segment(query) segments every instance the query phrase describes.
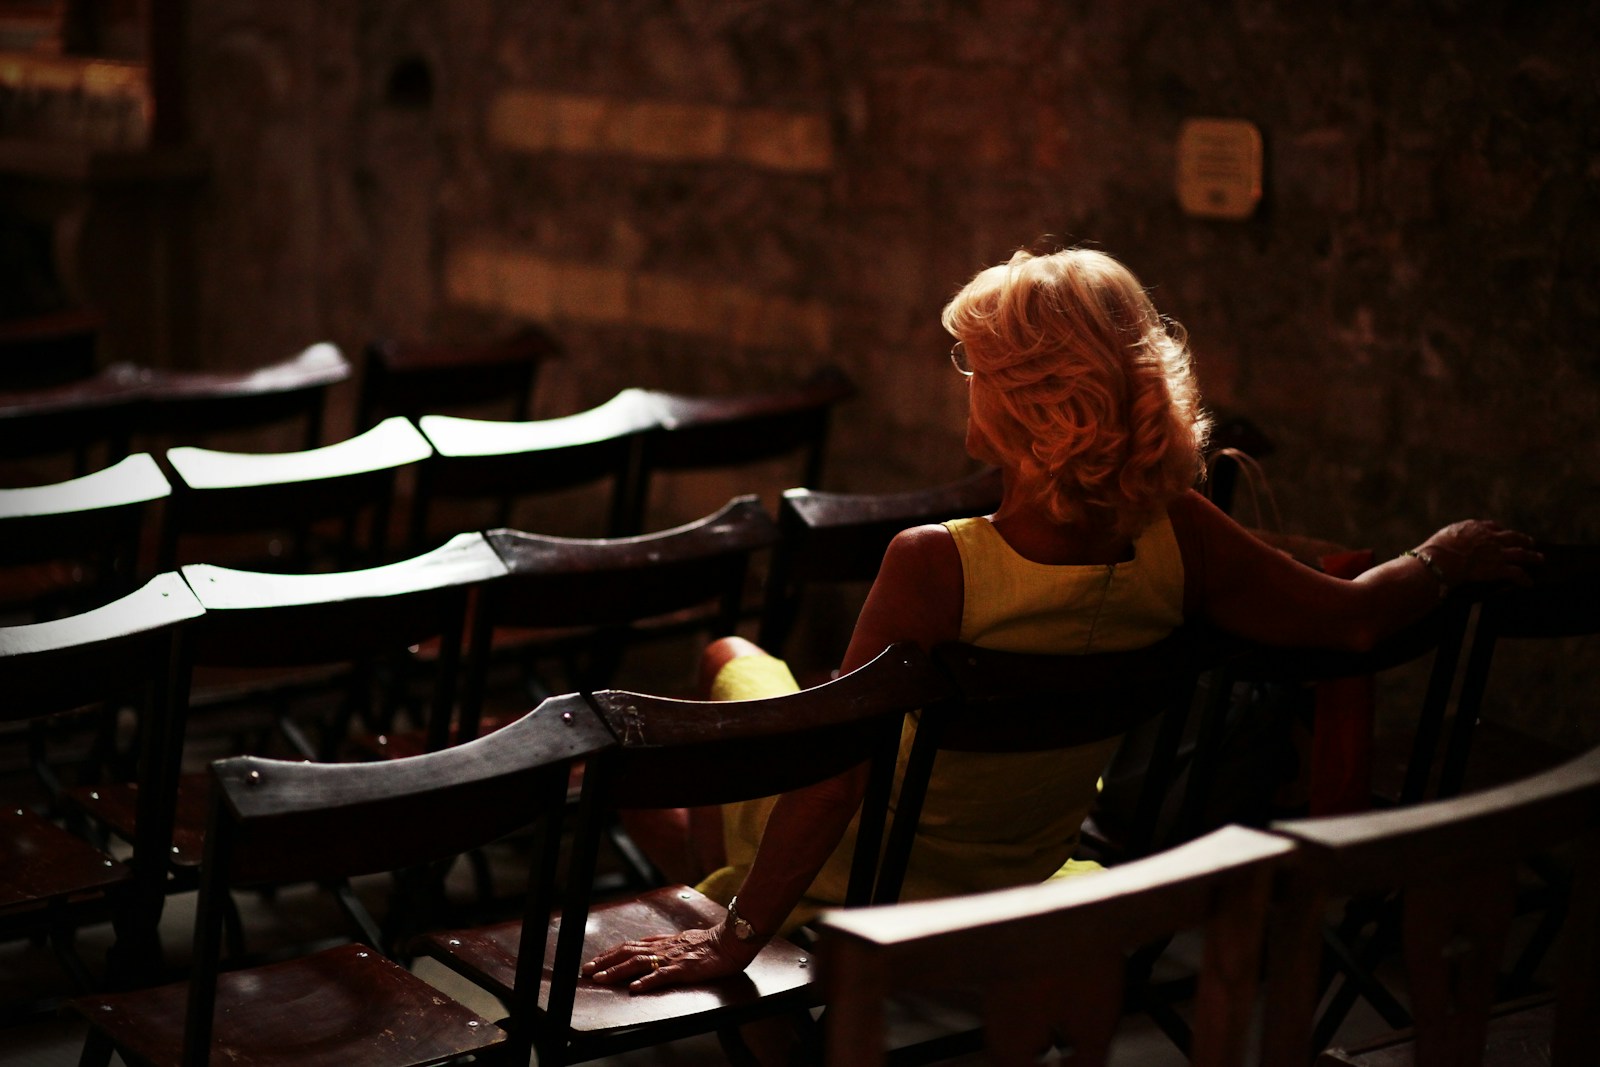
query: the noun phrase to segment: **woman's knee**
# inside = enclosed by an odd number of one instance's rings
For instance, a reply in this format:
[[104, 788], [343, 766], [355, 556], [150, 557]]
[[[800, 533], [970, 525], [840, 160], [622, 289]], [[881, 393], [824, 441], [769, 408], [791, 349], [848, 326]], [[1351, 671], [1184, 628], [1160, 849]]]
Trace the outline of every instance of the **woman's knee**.
[[755, 655], [768, 655], [763, 648], [753, 642], [735, 635], [718, 638], [707, 645], [700, 658], [699, 689], [702, 698], [708, 698], [712, 689], [712, 685], [720, 671], [729, 663], [738, 658]]

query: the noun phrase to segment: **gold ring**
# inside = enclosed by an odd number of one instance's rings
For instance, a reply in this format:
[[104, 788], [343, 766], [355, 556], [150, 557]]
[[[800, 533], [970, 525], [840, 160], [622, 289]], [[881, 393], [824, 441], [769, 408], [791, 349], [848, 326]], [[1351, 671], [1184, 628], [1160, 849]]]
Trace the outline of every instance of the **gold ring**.
[[660, 969], [663, 961], [661, 956], [654, 954], [649, 954], [643, 957], [651, 966], [652, 971], [656, 971]]

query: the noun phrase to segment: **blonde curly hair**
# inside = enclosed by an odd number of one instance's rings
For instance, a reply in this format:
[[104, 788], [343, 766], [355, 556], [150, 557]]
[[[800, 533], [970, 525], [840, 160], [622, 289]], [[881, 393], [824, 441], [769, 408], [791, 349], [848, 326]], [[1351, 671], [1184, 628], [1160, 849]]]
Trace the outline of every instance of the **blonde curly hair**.
[[1073, 248], [1042, 255], [1020, 250], [1006, 263], [981, 271], [943, 308], [942, 325], [963, 344], [973, 372], [970, 415], [1003, 462], [1040, 477], [1042, 503], [1056, 522], [1107, 524], [1118, 533], [1132, 538], [1199, 478], [1210, 419], [1202, 410], [1183, 327], [1160, 316], [1136, 277], [1112, 257], [1090, 249]]

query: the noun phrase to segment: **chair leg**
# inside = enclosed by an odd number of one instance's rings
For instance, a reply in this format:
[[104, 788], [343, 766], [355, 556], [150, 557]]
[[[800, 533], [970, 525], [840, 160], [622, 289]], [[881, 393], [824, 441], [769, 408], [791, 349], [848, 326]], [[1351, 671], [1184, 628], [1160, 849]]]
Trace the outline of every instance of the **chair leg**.
[[79, 1067], [109, 1067], [110, 1061], [114, 1048], [112, 1041], [103, 1031], [91, 1027], [86, 1034], [85, 1041], [79, 1057]]

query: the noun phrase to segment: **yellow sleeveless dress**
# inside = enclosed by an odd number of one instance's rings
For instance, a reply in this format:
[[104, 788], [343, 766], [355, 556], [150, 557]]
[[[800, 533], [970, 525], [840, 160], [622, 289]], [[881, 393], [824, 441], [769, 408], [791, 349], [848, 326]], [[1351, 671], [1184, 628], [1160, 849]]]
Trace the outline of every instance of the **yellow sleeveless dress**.
[[[1066, 750], [1030, 754], [942, 753], [937, 757], [901, 898], [909, 901], [1020, 885], [1097, 869], [1097, 864], [1072, 860], [1081, 825], [1095, 798], [1097, 781], [1117, 746], [1113, 741]], [[961, 640], [1000, 650], [1046, 653], [1083, 653], [1133, 649], [1155, 643], [1182, 623], [1184, 571], [1170, 521], [1163, 516], [1136, 539], [1131, 560], [1112, 565], [1041, 565], [1017, 556], [985, 517], [945, 523], [957, 546], [965, 576]], [[700, 890], [724, 903], [738, 890], [754, 856], [775, 797], [724, 807], [724, 835], [729, 865], [707, 878]], [[714, 699], [742, 699], [798, 689], [785, 664], [773, 658], [754, 656], [732, 660], [717, 677]], [[855, 837], [853, 823], [784, 928], [807, 922], [822, 908], [842, 904]], [[902, 737], [899, 763], [902, 773], [916, 726], [911, 716]]]

